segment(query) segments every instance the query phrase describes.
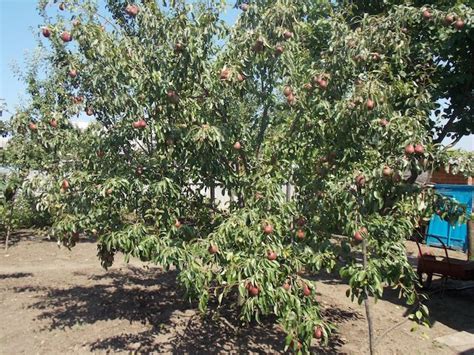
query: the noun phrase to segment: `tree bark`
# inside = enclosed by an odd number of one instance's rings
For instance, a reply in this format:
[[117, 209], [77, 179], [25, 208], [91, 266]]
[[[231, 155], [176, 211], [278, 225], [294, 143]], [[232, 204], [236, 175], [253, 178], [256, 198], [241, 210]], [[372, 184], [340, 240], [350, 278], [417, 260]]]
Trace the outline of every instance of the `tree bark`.
[[[375, 341], [373, 325], [372, 310], [370, 301], [369, 296], [367, 292], [367, 287], [364, 287], [365, 297], [364, 302], [367, 321], [368, 325], [369, 339], [369, 351], [370, 355], [374, 355], [375, 354], [374, 347], [374, 339]], [[367, 255], [366, 242], [364, 239], [362, 243], [363, 251], [363, 263], [364, 269], [367, 269]]]
[[211, 205], [214, 206], [215, 206], [215, 185], [213, 180], [211, 183], [210, 189], [210, 193]]
[[12, 200], [11, 204], [7, 226], [5, 244], [5, 251], [7, 251], [9, 246], [9, 239], [12, 229], [12, 220], [14, 204]]
[[470, 261], [474, 261], [474, 221], [469, 220], [467, 223], [468, 230], [467, 234], [468, 242], [468, 260]]

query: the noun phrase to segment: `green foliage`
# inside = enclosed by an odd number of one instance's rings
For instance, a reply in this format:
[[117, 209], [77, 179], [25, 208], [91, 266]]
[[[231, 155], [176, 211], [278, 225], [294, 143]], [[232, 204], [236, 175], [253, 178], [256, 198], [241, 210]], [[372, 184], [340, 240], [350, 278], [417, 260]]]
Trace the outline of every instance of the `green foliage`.
[[[110, 267], [117, 252], [179, 270], [179, 280], [189, 299], [196, 300], [204, 313], [210, 300], [237, 299], [245, 323], [273, 313], [287, 334], [286, 344], [308, 350], [316, 327], [321, 327], [325, 343], [334, 327], [321, 316], [315, 282], [307, 278], [308, 273], [337, 270], [349, 283], [348, 295], [360, 302], [367, 297], [381, 298], [384, 286], [397, 287], [410, 304], [417, 304], [415, 316], [421, 321], [427, 312], [416, 289], [417, 278], [406, 257], [404, 243], [422, 218], [429, 216], [438, 200], [431, 190], [413, 184], [420, 173], [446, 164], [448, 153], [435, 141], [430, 111], [436, 107], [441, 78], [450, 76], [436, 56], [444, 48], [442, 43], [459, 44], [472, 30], [472, 8], [465, 5], [434, 8], [436, 21], [447, 13], [463, 11], [464, 29], [438, 28], [424, 19], [419, 6], [381, 2], [377, 14], [357, 16], [353, 6], [326, 1], [255, 0], [243, 9], [236, 23], [229, 28], [221, 19], [224, 2], [144, 1], [135, 4], [138, 14], [126, 10], [129, 1], [108, 1], [108, 14], [99, 13], [93, 1], [64, 1], [66, 10], [53, 19], [49, 2], [42, 0], [38, 5], [51, 36], [42, 44], [48, 73], [43, 80], [33, 65], [27, 77], [31, 103], [12, 119], [14, 135], [7, 151], [9, 163], [23, 172], [35, 172], [24, 189], [35, 199], [37, 209], [52, 215], [54, 233], [65, 246], [73, 248], [81, 232], [97, 237], [98, 254], [104, 267]], [[84, 130], [76, 129], [69, 120], [85, 112], [97, 121]], [[367, 250], [368, 266], [360, 263], [360, 247], [352, 237], [362, 230]], [[213, 196], [217, 187], [230, 196], [224, 205], [218, 204]], [[290, 181], [295, 191], [291, 199], [283, 191], [282, 186]], [[72, 33], [73, 43], [61, 40], [63, 30]], [[405, 152], [405, 146], [415, 145], [415, 153]], [[456, 166], [470, 167], [463, 157]], [[469, 116], [459, 113], [461, 122], [469, 122]], [[460, 135], [470, 130], [457, 129]]]
[[[406, 43], [410, 48], [410, 61], [407, 65], [405, 71], [411, 71], [426, 65], [427, 61], [432, 62], [430, 77], [431, 85], [425, 87], [436, 106], [435, 114], [430, 117], [430, 124], [436, 134], [435, 143], [441, 143], [446, 137], [455, 143], [465, 135], [473, 134], [474, 124], [474, 117], [472, 109], [472, 91], [474, 87], [474, 74], [471, 69], [474, 44], [474, 38], [472, 30], [472, 1], [468, 0], [451, 1], [447, 0], [424, 1], [386, 0], [343, 0], [336, 3], [350, 3], [349, 21], [353, 21], [358, 17], [368, 13], [372, 15], [384, 16], [392, 12], [393, 8], [414, 3], [418, 12], [416, 16], [409, 12], [402, 23], [410, 35], [412, 40]], [[430, 18], [423, 18], [422, 13], [425, 9], [430, 14]], [[411, 5], [408, 10], [413, 9]]]

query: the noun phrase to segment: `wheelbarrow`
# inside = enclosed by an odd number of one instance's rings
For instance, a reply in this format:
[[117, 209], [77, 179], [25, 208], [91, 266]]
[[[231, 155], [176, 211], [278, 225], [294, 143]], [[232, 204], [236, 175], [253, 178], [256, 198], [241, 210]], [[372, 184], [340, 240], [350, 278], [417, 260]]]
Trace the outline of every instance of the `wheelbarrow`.
[[460, 280], [474, 280], [474, 262], [472, 261], [449, 258], [447, 247], [439, 237], [433, 236], [435, 238], [440, 242], [444, 250], [445, 257], [439, 257], [422, 252], [421, 247], [418, 241], [416, 241], [419, 252], [417, 270], [421, 286], [426, 289], [431, 286], [433, 275], [440, 275], [445, 281], [449, 278]]

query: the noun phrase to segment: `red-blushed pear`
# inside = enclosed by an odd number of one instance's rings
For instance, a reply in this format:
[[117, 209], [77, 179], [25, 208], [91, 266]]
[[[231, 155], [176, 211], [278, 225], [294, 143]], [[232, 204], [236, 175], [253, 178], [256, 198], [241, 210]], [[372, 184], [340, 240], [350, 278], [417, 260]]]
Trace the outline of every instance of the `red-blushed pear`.
[[289, 86], [285, 86], [284, 90], [283, 91], [284, 96], [287, 97], [291, 95], [292, 95], [293, 91], [291, 87]]
[[263, 232], [267, 235], [271, 234], [272, 232], [273, 234], [273, 228], [271, 224], [266, 224], [263, 228]]
[[66, 10], [65, 9], [65, 4], [64, 3], [60, 3], [59, 5], [59, 9], [62, 11]]
[[141, 166], [137, 166], [135, 172], [136, 176], [140, 177], [141, 176], [143, 175], [143, 167]]
[[59, 125], [58, 124], [57, 120], [53, 119], [52, 118], [49, 122], [50, 126], [54, 128], [55, 128]]
[[251, 297], [255, 297], [259, 295], [259, 291], [260, 291], [258, 287], [251, 284], [249, 284], [247, 290], [248, 288], [248, 292]]
[[275, 48], [275, 55], [280, 56], [282, 53], [283, 55], [284, 50], [284, 47], [280, 45], [277, 45]]
[[366, 179], [364, 175], [362, 174], [358, 174], [355, 179], [355, 184], [356, 182], [357, 187], [362, 188], [364, 187], [366, 183]]
[[74, 78], [76, 78], [78, 73], [76, 69], [70, 69], [68, 73], [69, 77]]
[[449, 14], [447, 15], [446, 15], [444, 19], [444, 23], [446, 26], [451, 25], [454, 21], [455, 19], [453, 15]]
[[291, 106], [295, 105], [296, 103], [296, 98], [293, 94], [289, 94], [291, 95], [287, 96], [287, 103]]
[[86, 115], [91, 116], [94, 114], [94, 111], [92, 107], [87, 107], [86, 111]]
[[454, 27], [458, 30], [459, 30], [463, 29], [465, 24], [463, 20], [462, 19], [458, 19], [454, 24]]
[[28, 127], [31, 131], [35, 131], [37, 130], [37, 126], [36, 123], [32, 122], [31, 121], [28, 125]]
[[242, 73], [238, 73], [237, 76], [237, 81], [241, 83], [241, 82], [245, 81], [245, 77]]
[[42, 33], [45, 38], [49, 38], [51, 35], [51, 30], [47, 27], [43, 27], [42, 29]]
[[112, 188], [108, 188], [106, 191], [106, 195], [110, 196], [111, 195], [112, 195], [114, 190]]
[[286, 280], [282, 286], [284, 290], [289, 291], [291, 289], [291, 285], [289, 281], [287, 279], [287, 282]]
[[96, 157], [102, 158], [106, 155], [105, 154], [103, 150], [98, 150], [96, 154], [98, 156]]
[[216, 245], [212, 244], [211, 244], [208, 249], [208, 252], [213, 255], [217, 253], [218, 253], [218, 247]]
[[253, 50], [257, 53], [262, 52], [264, 49], [264, 43], [263, 39], [257, 39], [253, 47]]
[[245, 3], [244, 3], [240, 5], [240, 9], [244, 12], [248, 11], [249, 7], [249, 5]]
[[269, 250], [268, 252], [267, 250], [267, 259], [271, 261], [273, 261], [277, 259], [277, 254], [273, 251]]
[[411, 155], [415, 153], [415, 149], [413, 145], [412, 144], [408, 144], [407, 146], [406, 144], [405, 150], [405, 154], [407, 155]]
[[72, 21], [72, 25], [75, 27], [79, 26], [81, 22], [80, 21], [79, 19], [75, 19]]
[[134, 17], [139, 13], [139, 7], [137, 5], [133, 4], [130, 4], [126, 6], [125, 11], [129, 16]]
[[414, 152], [419, 155], [420, 155], [424, 154], [425, 150], [424, 151], [424, 146], [421, 144], [416, 144], [414, 148]]
[[174, 104], [177, 104], [179, 101], [179, 97], [175, 90], [169, 89], [168, 89], [167, 93], [167, 97], [168, 101]]
[[238, 141], [234, 143], [233, 148], [236, 150], [240, 150], [241, 148], [241, 143]]
[[67, 179], [63, 179], [63, 181], [61, 183], [61, 188], [64, 190], [68, 190], [70, 186], [69, 181]]
[[394, 183], [398, 183], [401, 182], [402, 178], [399, 172], [397, 171], [395, 171], [392, 176], [392, 180]]
[[364, 235], [366, 235], [368, 231], [367, 230], [365, 227], [362, 227], [354, 233], [354, 241], [357, 243], [359, 243], [363, 241], [364, 239]]
[[425, 20], [430, 20], [432, 18], [432, 14], [428, 9], [424, 9], [426, 10], [423, 10], [422, 15]]
[[372, 60], [376, 62], [380, 60], [381, 59], [381, 55], [379, 53], [375, 52], [376, 53], [372, 53]]
[[178, 42], [177, 42], [174, 47], [174, 51], [177, 53], [179, 53], [183, 52], [184, 48], [184, 45], [182, 43]]
[[291, 37], [292, 39], [294, 35], [291, 31], [287, 30], [283, 33], [283, 37], [287, 40], [291, 39]]
[[315, 75], [312, 79], [313, 84], [317, 85], [320, 89], [324, 90], [326, 89], [328, 85], [328, 81], [327, 80], [324, 76], [320, 75], [316, 76]]
[[389, 121], [387, 119], [383, 118], [379, 120], [379, 122], [380, 126], [385, 127], [387, 127], [389, 125]]
[[311, 293], [311, 290], [307, 284], [304, 284], [303, 287], [303, 295], [307, 297], [311, 295], [312, 291]]
[[147, 124], [145, 120], [144, 119], [140, 119], [138, 122], [139, 128], [143, 128], [142, 129], [147, 127]]
[[63, 42], [68, 42], [72, 41], [72, 35], [67, 31], [65, 31], [61, 33], [60, 37]]
[[390, 167], [386, 166], [385, 166], [382, 171], [384, 177], [388, 177], [387, 178], [392, 176], [393, 172], [393, 171]]
[[375, 105], [375, 103], [372, 99], [368, 99], [366, 103], [366, 106], [368, 110], [370, 110], [374, 109]]
[[306, 224], [306, 220], [305, 217], [301, 216], [297, 218], [296, 222], [297, 226], [302, 227]]
[[305, 233], [302, 229], [298, 229], [298, 230], [296, 234], [297, 238], [301, 240], [305, 238]]
[[175, 227], [175, 228], [179, 229], [181, 227], [181, 223], [177, 218], [174, 225]]
[[75, 104], [79, 104], [83, 102], [84, 101], [84, 97], [82, 96], [74, 96], [73, 95], [72, 100], [74, 103]]
[[314, 329], [314, 338], [319, 339], [321, 339], [323, 335], [323, 331], [321, 326], [316, 326]]
[[224, 69], [221, 69], [219, 76], [220, 80], [225, 81], [229, 79], [230, 75], [230, 70], [226, 68], [222, 68]]
[[302, 343], [298, 340], [292, 340], [290, 343], [289, 347], [291, 350], [295, 350], [298, 351], [302, 349]]

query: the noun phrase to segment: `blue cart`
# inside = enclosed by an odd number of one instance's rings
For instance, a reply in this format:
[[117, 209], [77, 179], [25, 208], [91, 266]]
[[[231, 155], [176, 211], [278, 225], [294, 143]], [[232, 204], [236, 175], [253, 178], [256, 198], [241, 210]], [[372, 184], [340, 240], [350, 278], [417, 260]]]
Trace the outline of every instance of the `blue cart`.
[[[430, 221], [426, 235], [426, 244], [428, 245], [437, 246], [466, 251], [468, 246], [468, 240], [467, 236], [468, 230], [466, 223], [459, 225], [451, 225], [435, 214]], [[445, 196], [453, 198], [459, 202], [467, 205], [467, 212], [470, 216], [472, 209], [474, 190], [474, 186], [468, 185], [459, 185], [437, 184], [436, 183], [435, 188], [437, 192]]]

